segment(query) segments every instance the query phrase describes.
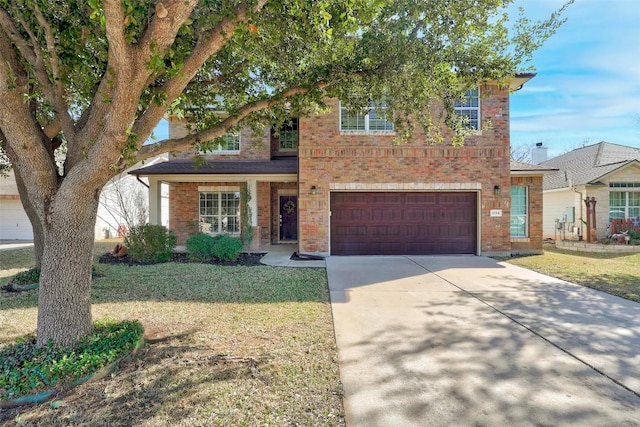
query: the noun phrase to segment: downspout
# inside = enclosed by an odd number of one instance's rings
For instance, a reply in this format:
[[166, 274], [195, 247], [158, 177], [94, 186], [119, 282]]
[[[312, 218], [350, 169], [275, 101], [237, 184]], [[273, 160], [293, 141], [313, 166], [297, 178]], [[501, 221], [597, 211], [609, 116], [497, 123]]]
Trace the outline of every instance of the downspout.
[[141, 180], [140, 176], [138, 175], [136, 175], [136, 180], [146, 187], [148, 189], [151, 187], [148, 184]]
[[[579, 217], [580, 223], [580, 227], [579, 240], [583, 240], [582, 239], [583, 234], [581, 230], [582, 230], [584, 224], [583, 215], [583, 206], [582, 202], [583, 198], [583, 193], [576, 190], [575, 187], [572, 187], [572, 190], [576, 193], [580, 195], [580, 204], [579, 202], [580, 209], [580, 213]], [[575, 207], [575, 203], [574, 201], [574, 205]]]

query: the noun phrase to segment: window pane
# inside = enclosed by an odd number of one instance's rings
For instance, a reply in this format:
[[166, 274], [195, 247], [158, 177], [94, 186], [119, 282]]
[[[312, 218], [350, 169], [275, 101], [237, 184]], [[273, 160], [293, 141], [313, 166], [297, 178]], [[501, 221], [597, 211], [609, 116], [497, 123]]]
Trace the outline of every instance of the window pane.
[[341, 120], [340, 129], [344, 131], [365, 131], [365, 114], [353, 114], [349, 112], [347, 108], [341, 107]]
[[625, 197], [625, 193], [623, 192], [610, 192], [610, 206], [613, 207], [623, 207], [624, 209], [626, 202]]
[[528, 204], [527, 195], [527, 186], [511, 186], [511, 237], [527, 237]]
[[511, 215], [511, 237], [526, 237], [526, 217], [515, 215]]
[[280, 141], [279, 145], [281, 150], [293, 150], [297, 149], [298, 145], [298, 118], [293, 118], [290, 123], [285, 123], [281, 129], [279, 133], [280, 137]]
[[369, 130], [376, 131], [393, 131], [393, 123], [387, 120], [386, 113], [386, 109], [384, 105], [377, 108], [372, 107], [369, 112]]
[[220, 138], [221, 140], [220, 149], [224, 151], [240, 151], [240, 133], [228, 133]]
[[466, 91], [464, 99], [455, 101], [454, 106], [455, 113], [466, 118], [465, 123], [465, 127], [469, 129], [480, 129], [480, 103], [479, 90], [478, 88]]
[[240, 233], [240, 192], [200, 192], [199, 197], [200, 209], [199, 228], [202, 232], [215, 234], [224, 233]]

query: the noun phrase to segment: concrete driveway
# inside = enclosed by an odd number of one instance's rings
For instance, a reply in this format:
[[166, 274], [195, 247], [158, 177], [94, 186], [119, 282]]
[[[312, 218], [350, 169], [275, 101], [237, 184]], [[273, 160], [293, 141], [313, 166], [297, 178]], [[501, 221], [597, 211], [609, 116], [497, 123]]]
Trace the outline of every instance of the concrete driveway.
[[622, 426], [640, 426], [640, 304], [615, 297], [487, 258], [474, 256], [344, 257], [331, 256], [326, 261], [342, 381], [344, 386], [347, 427], [402, 426], [527, 426], [531, 425]]

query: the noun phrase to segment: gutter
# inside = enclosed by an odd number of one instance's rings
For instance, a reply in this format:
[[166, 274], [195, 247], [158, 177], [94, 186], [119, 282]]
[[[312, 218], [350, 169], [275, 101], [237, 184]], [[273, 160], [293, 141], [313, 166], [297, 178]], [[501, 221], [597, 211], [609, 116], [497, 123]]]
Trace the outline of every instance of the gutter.
[[148, 189], [151, 187], [148, 184], [141, 180], [140, 176], [138, 175], [134, 175], [136, 176], [136, 180], [146, 187]]

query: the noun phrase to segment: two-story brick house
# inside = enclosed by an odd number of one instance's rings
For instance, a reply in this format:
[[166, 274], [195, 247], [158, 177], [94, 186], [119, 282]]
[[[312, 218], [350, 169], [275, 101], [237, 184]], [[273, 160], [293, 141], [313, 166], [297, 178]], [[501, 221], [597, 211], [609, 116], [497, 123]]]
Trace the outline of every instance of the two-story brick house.
[[[183, 153], [173, 160], [137, 170], [133, 174], [150, 178], [150, 222], [158, 224], [160, 216], [160, 183], [169, 185], [169, 224], [181, 244], [196, 231], [215, 233], [240, 233], [242, 208], [247, 205], [254, 238], [252, 246], [255, 250], [271, 244], [297, 242], [299, 253], [325, 255], [378, 254], [464, 254], [505, 255], [515, 253], [534, 253], [542, 251], [542, 178], [548, 168], [510, 162], [509, 111], [509, 94], [534, 76], [524, 73], [516, 77], [508, 88], [486, 83], [468, 94], [467, 102], [456, 106], [457, 112], [466, 116], [477, 132], [467, 137], [464, 146], [454, 148], [448, 140], [431, 144], [420, 130], [406, 143], [395, 144], [393, 127], [380, 105], [360, 114], [351, 113], [336, 99], [329, 101], [331, 112], [306, 118], [294, 118], [276, 133], [267, 127], [261, 136], [244, 129], [237, 135], [229, 135], [218, 151], [207, 153], [205, 164], [196, 168], [193, 151]], [[186, 132], [183, 122], [170, 117], [170, 137], [179, 137]], [[246, 191], [251, 196], [247, 204], [241, 200]]]

